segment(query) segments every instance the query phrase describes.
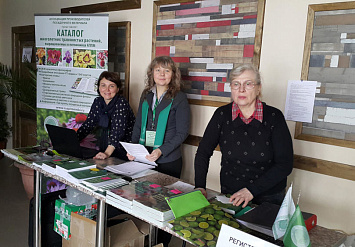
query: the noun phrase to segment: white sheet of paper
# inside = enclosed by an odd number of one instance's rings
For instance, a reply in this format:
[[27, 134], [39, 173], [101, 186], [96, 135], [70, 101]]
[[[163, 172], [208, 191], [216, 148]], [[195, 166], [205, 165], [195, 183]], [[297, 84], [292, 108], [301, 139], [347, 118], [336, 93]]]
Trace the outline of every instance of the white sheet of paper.
[[147, 169], [147, 170], [142, 171], [131, 176], [129, 176], [133, 179], [142, 178], [140, 177], [148, 176], [159, 172], [156, 171], [151, 169]]
[[177, 189], [185, 193], [188, 192], [190, 192], [194, 190], [194, 186], [190, 184], [180, 181], [178, 181], [170, 185], [164, 187], [166, 187], [172, 189]]
[[288, 83], [287, 94], [285, 108], [285, 119], [288, 120], [294, 121], [311, 123], [313, 114], [314, 102], [316, 90], [317, 82], [315, 81], [307, 81], [293, 80], [289, 80]]
[[155, 167], [144, 163], [132, 161], [129, 162], [126, 162], [118, 165], [110, 166], [106, 166], [105, 169], [115, 173], [124, 174], [122, 175], [130, 176], [137, 173], [141, 172], [148, 169], [152, 169]]
[[216, 199], [221, 202], [225, 204], [231, 204], [233, 203], [229, 201], [229, 198], [224, 195], [219, 195], [215, 197], [217, 198]]
[[121, 144], [129, 154], [135, 157], [135, 161], [137, 161], [148, 164], [156, 166], [158, 165], [154, 162], [148, 160], [145, 156], [150, 154], [149, 153], [148, 151], [143, 145], [139, 144], [136, 144], [124, 142], [120, 142]]

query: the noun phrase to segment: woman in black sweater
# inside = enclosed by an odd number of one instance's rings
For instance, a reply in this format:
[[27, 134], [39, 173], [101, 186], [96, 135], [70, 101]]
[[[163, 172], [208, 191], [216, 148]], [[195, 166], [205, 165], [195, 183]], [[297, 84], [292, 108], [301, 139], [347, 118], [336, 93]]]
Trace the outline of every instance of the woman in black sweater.
[[222, 194], [231, 194], [230, 200], [235, 205], [241, 205], [245, 207], [251, 200], [258, 204], [265, 201], [277, 204], [281, 204], [284, 197], [287, 179], [293, 168], [293, 153], [292, 140], [285, 120], [281, 111], [260, 101], [261, 89], [260, 73], [253, 65], [245, 64], [232, 70], [230, 74], [230, 80], [232, 103], [218, 108], [215, 112], [206, 129], [197, 151], [195, 159], [195, 186], [205, 194], [206, 180], [210, 159], [216, 146], [219, 145], [222, 153], [220, 177], [221, 190]]
[[98, 80], [97, 87], [97, 91], [99, 95], [94, 101], [91, 107], [90, 111], [86, 120], [78, 130], [77, 133], [79, 140], [83, 139], [94, 130], [97, 129], [101, 131], [100, 139], [98, 144], [100, 151], [93, 159], [105, 159], [111, 156], [126, 160], [126, 152], [119, 142], [122, 141], [127, 142], [131, 141], [131, 137], [135, 120], [135, 117], [131, 108], [128, 102], [120, 93], [120, 89], [122, 85], [118, 74], [114, 72], [103, 71]]

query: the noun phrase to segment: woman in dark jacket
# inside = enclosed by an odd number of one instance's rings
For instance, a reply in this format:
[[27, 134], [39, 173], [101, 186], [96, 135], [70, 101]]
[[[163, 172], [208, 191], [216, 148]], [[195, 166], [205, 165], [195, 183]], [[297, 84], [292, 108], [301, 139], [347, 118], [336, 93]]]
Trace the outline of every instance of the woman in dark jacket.
[[[132, 136], [132, 142], [145, 145], [150, 153], [147, 157], [148, 160], [157, 162], [158, 166], [157, 171], [176, 177], [180, 177], [182, 168], [181, 145], [188, 135], [190, 120], [190, 108], [187, 99], [186, 94], [181, 91], [181, 77], [180, 72], [171, 58], [167, 56], [161, 56], [154, 59], [148, 67], [146, 86], [142, 94]], [[135, 158], [128, 153], [128, 159], [132, 160]]]

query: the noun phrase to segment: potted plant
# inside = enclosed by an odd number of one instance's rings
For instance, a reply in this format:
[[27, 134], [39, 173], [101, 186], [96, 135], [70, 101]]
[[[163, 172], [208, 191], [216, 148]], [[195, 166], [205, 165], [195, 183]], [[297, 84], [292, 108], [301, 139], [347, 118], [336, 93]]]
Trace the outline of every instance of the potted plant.
[[[35, 112], [36, 112], [36, 71], [32, 68], [30, 63], [26, 63], [27, 71], [29, 73], [24, 73], [25, 75], [19, 76], [19, 73], [11, 70], [11, 68], [1, 63], [0, 64], [0, 100], [3, 105], [3, 107], [0, 103], [0, 141], [2, 136], [9, 137], [9, 127], [8, 123], [4, 124], [7, 117], [5, 101], [6, 98], [10, 98], [18, 100]], [[19, 163], [15, 162], [14, 166], [18, 167], [21, 174], [24, 187], [26, 192], [29, 199], [33, 197], [34, 175], [34, 171], [30, 168]], [[8, 132], [4, 132], [6, 128]]]
[[36, 88], [37, 84], [36, 77], [36, 70], [32, 67], [30, 63], [26, 63], [25, 65], [27, 69], [24, 74], [19, 76], [19, 73], [14, 71], [9, 67], [5, 65], [0, 62], [0, 94], [7, 98], [12, 97], [10, 98], [18, 100], [35, 112], [36, 112]]
[[[4, 149], [6, 148], [7, 138], [10, 136], [11, 132], [11, 127], [8, 121], [7, 120], [7, 111], [6, 107], [5, 98], [4, 97], [0, 95], [0, 149]], [[4, 154], [0, 153], [0, 159], [4, 156], [2, 155]]]

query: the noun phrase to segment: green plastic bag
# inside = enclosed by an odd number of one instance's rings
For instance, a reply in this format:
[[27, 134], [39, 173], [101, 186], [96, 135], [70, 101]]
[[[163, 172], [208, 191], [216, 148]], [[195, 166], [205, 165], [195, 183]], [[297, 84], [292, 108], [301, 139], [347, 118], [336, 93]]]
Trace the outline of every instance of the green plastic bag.
[[194, 191], [185, 193], [174, 196], [168, 197], [165, 198], [173, 213], [175, 217], [176, 218], [180, 217], [189, 213], [207, 206], [210, 205], [210, 204], [203, 194], [202, 194], [200, 190], [196, 190]]

